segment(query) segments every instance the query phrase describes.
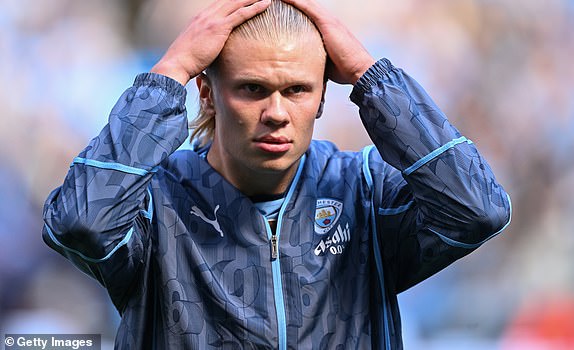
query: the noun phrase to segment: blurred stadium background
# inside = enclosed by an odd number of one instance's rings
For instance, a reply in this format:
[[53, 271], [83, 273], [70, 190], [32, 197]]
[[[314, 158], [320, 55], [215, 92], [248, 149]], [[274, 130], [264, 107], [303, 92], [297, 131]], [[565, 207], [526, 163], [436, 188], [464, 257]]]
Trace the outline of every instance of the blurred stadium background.
[[[401, 295], [406, 349], [574, 349], [574, 89], [574, 0], [407, 0], [397, 1], [365, 0], [321, 0], [324, 5], [346, 23], [376, 57], [386, 56], [413, 76], [427, 89], [454, 124], [478, 146], [513, 199], [513, 223], [504, 233], [452, 267]], [[106, 348], [111, 348], [119, 318], [102, 288], [45, 246], [40, 238], [42, 205], [49, 192], [60, 184], [72, 159], [106, 122], [107, 114], [123, 90], [131, 85], [136, 74], [148, 70], [195, 12], [210, 1], [160, 0], [91, 0], [4, 0], [0, 1], [0, 279], [0, 333], [102, 333]], [[325, 114], [317, 123], [316, 137], [333, 139], [342, 149], [357, 150], [369, 142], [348, 96], [351, 88], [329, 85]], [[188, 110], [192, 116], [197, 108], [194, 84], [189, 84]]]

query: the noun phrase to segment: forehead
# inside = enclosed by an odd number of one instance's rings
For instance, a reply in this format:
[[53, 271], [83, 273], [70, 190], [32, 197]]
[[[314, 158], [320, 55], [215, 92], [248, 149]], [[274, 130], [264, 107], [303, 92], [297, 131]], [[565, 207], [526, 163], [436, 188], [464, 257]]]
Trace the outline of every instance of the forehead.
[[321, 38], [317, 36], [310, 35], [299, 38], [288, 38], [273, 42], [264, 41], [238, 36], [231, 36], [226, 43], [220, 55], [218, 62], [218, 79], [238, 79], [253, 78], [279, 84], [283, 82], [287, 83], [293, 80], [323, 80], [326, 60], [326, 55]]

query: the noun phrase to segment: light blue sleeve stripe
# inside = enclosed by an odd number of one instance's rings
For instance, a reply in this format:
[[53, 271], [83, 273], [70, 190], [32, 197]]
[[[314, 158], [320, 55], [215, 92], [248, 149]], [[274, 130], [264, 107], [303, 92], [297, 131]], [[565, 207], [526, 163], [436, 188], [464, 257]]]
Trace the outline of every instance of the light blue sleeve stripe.
[[389, 208], [385, 209], [383, 208], [379, 208], [378, 213], [380, 215], [395, 215], [404, 212], [410, 208], [414, 203], [415, 202], [411, 201], [406, 204], [396, 208]]
[[506, 194], [509, 205], [509, 218], [507, 223], [497, 232], [491, 237], [493, 237], [501, 233], [510, 225], [512, 218], [512, 202], [510, 196], [507, 194]]
[[402, 172], [406, 175], [409, 175], [433, 159], [439, 155], [459, 144], [464, 143], [472, 144], [472, 141], [463, 136], [459, 138], [455, 139], [436, 149], [430, 153], [420, 159]]
[[373, 180], [372, 175], [369, 168], [369, 158], [370, 152], [376, 147], [373, 145], [369, 145], [371, 146], [364, 147], [362, 151], [363, 159], [363, 164], [362, 168], [369, 189], [373, 189]]
[[98, 258], [91, 258], [76, 250], [68, 247], [59, 242], [56, 238], [49, 226], [45, 223], [45, 227], [51, 240], [57, 245], [67, 251], [76, 254], [84, 260], [93, 263], [99, 263], [103, 262], [107, 260], [120, 248], [128, 243], [131, 238], [133, 234], [133, 227], [129, 230], [125, 236], [107, 255], [102, 258], [96, 259]]
[[153, 218], [153, 198], [151, 190], [151, 185], [149, 185], [147, 190], [149, 197], [149, 202], [147, 210], [141, 210], [141, 214], [145, 217], [151, 222]]
[[435, 234], [444, 242], [454, 247], [469, 249], [473, 249], [477, 248], [483, 244], [487, 241], [493, 238], [501, 233], [510, 225], [512, 217], [512, 205], [511, 200], [509, 195], [507, 193], [507, 197], [509, 204], [510, 213], [508, 221], [500, 230], [488, 237], [484, 240], [478, 243], [470, 244], [454, 240], [434, 230], [428, 229]]
[[145, 210], [141, 210], [141, 214], [151, 222], [152, 218], [151, 214], [150, 212]]
[[142, 169], [124, 165], [119, 163], [105, 162], [89, 159], [79, 157], [75, 157], [72, 164], [82, 164], [102, 169], [106, 169], [120, 171], [126, 173], [137, 175], [144, 176], [151, 172], [155, 172], [156, 170], [155, 168], [149, 171]]
[[458, 241], [452, 239], [434, 230], [429, 228], [429, 230], [439, 237], [442, 241], [451, 246], [459, 248], [469, 249], [473, 249], [477, 248], [482, 245], [485, 241], [490, 239], [492, 236], [481, 242], [472, 244], [465, 243]]

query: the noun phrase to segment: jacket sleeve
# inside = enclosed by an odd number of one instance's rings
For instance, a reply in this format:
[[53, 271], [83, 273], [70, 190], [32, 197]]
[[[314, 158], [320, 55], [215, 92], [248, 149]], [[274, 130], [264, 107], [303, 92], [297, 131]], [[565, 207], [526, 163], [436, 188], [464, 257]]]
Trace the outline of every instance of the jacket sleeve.
[[73, 161], [62, 186], [52, 192], [45, 203], [43, 239], [52, 248], [73, 262], [78, 268], [97, 279], [109, 292], [116, 306], [120, 310], [127, 290], [140, 270], [148, 248], [149, 229], [153, 214], [153, 199], [148, 186], [158, 165], [184, 142], [188, 134], [185, 106], [185, 89], [179, 83], [161, 75], [146, 73], [137, 76], [133, 86], [124, 92], [110, 114], [109, 121], [105, 127]]
[[377, 239], [386, 273], [385, 279], [391, 279], [396, 292], [403, 291], [442, 269], [457, 259], [467, 254], [503, 230], [510, 223], [511, 209], [510, 198], [497, 182], [491, 169], [470, 140], [460, 134], [416, 81], [383, 58], [369, 69], [354, 87], [351, 98], [359, 107], [362, 121], [377, 150], [370, 156], [373, 181], [377, 192], [373, 194], [377, 226]]

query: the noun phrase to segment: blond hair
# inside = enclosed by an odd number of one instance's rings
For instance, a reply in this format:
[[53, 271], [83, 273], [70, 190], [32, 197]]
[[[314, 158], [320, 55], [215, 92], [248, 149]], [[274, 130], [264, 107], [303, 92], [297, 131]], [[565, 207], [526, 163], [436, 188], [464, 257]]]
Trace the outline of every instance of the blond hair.
[[[236, 36], [270, 44], [275, 44], [285, 40], [297, 40], [311, 33], [314, 35], [320, 35], [318, 30], [312, 21], [302, 11], [291, 5], [287, 4], [280, 0], [272, 0], [270, 5], [266, 10], [236, 27], [231, 33], [230, 38]], [[215, 126], [215, 115], [211, 113], [206, 113], [201, 104], [197, 117], [189, 122], [192, 130], [190, 142], [198, 142], [199, 145], [204, 145], [208, 143], [213, 139]], [[217, 78], [217, 67], [218, 58], [206, 71], [207, 76], [212, 80]]]

